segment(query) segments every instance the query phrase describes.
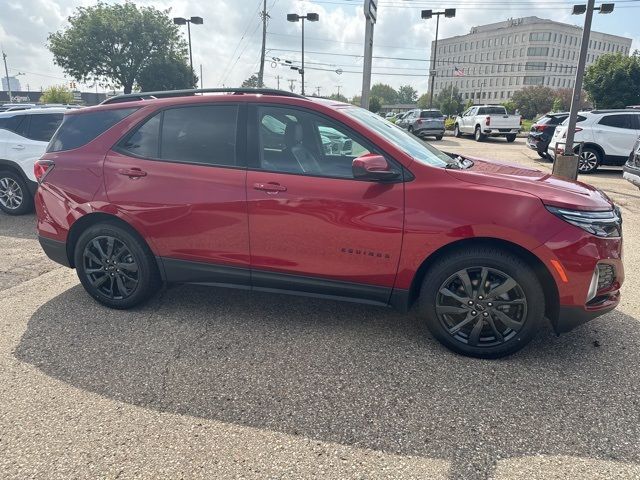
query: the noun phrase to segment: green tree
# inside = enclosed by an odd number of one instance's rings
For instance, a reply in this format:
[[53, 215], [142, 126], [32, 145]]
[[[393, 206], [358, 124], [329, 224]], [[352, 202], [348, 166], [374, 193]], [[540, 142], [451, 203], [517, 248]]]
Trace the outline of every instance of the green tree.
[[417, 103], [418, 108], [425, 109], [429, 107], [429, 98], [430, 98], [428, 93], [424, 93], [418, 98]]
[[241, 87], [246, 88], [257, 88], [259, 87], [259, 83], [258, 76], [254, 74], [242, 82]]
[[434, 98], [434, 106], [440, 109], [441, 112], [445, 115], [453, 115], [461, 112], [463, 108], [463, 101], [457, 87], [450, 85], [441, 90]]
[[361, 96], [356, 95], [351, 99], [350, 103], [357, 106], [360, 106], [361, 100]]
[[552, 107], [554, 99], [554, 91], [548, 87], [544, 86], [534, 86], [532, 87], [527, 87], [514, 93], [511, 100], [519, 111], [523, 118], [528, 119], [533, 119], [536, 115], [549, 112]]
[[346, 103], [348, 103], [348, 99], [343, 95], [338, 93], [334, 93], [330, 95], [329, 98], [330, 99]]
[[74, 99], [73, 94], [66, 86], [62, 85], [60, 86], [51, 86], [44, 90], [40, 98], [40, 103], [55, 103], [68, 104], [73, 103]]
[[398, 103], [398, 92], [394, 88], [389, 85], [380, 83], [375, 83], [371, 88], [370, 94], [372, 98], [373, 96], [378, 97], [382, 104], [393, 104]]
[[552, 111], [555, 112], [559, 112], [564, 110], [563, 105], [562, 99], [559, 97], [555, 97], [554, 102], [553, 100]]
[[397, 98], [397, 103], [406, 104], [410, 104], [415, 103], [418, 98], [417, 92], [412, 86], [408, 85], [404, 85], [399, 87]]
[[501, 103], [501, 105], [505, 107], [505, 108], [509, 114], [513, 114], [517, 108], [515, 104], [512, 100], [508, 100], [506, 101]]
[[142, 91], [155, 91], [181, 89], [189, 89], [197, 87], [198, 78], [196, 77], [185, 59], [177, 57], [171, 57], [167, 58], [158, 58], [153, 60], [144, 67], [140, 72], [138, 77], [137, 84]]
[[[553, 111], [569, 111], [573, 94], [573, 89], [567, 88], [562, 88], [554, 91], [554, 102], [552, 107]], [[579, 110], [583, 110], [591, 107], [591, 104], [585, 91], [581, 92], [581, 99], [579, 105]]]
[[464, 107], [464, 110], [466, 110], [474, 106], [474, 103], [472, 99], [469, 99], [466, 103]]
[[626, 56], [620, 53], [602, 55], [587, 69], [584, 79], [584, 88], [597, 108], [623, 108], [629, 105], [640, 104], [640, 53], [637, 49], [631, 56]]
[[381, 99], [376, 96], [372, 96], [369, 101], [369, 110], [374, 113], [376, 113], [380, 111], [382, 104]]
[[74, 15], [68, 18], [70, 26], [64, 30], [50, 34], [48, 38], [48, 47], [53, 54], [54, 60], [68, 75], [80, 81], [86, 81], [90, 79], [104, 83], [112, 83], [122, 87], [125, 93], [130, 93], [142, 70], [159, 57], [167, 57], [186, 58], [187, 53], [186, 44], [166, 11], [161, 11], [151, 7], [139, 7], [132, 3], [110, 4], [100, 2], [95, 5], [86, 7], [78, 7]]

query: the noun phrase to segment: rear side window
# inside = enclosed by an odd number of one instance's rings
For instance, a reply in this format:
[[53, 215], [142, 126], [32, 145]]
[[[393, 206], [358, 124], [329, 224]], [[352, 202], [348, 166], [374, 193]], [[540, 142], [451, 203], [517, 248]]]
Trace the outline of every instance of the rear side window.
[[148, 120], [120, 143], [119, 148], [123, 153], [153, 159], [176, 162], [228, 166], [237, 166], [236, 137], [238, 107], [234, 105], [207, 105], [203, 106], [183, 107], [164, 110]]
[[29, 115], [30, 119], [27, 138], [38, 141], [49, 142], [49, 141], [63, 120], [63, 113], [58, 114], [37, 114]]
[[629, 129], [636, 129], [634, 120], [631, 115], [619, 114], [621, 115], [612, 115], [604, 116], [599, 122], [599, 124], [607, 126], [616, 128]]
[[51, 140], [48, 146], [47, 152], [54, 152], [74, 149], [83, 146], [96, 138], [117, 123], [137, 110], [137, 108], [125, 108], [127, 109], [104, 110], [65, 116], [63, 121], [60, 127]]
[[481, 107], [480, 109], [479, 107], [478, 115], [505, 115], [506, 111], [504, 107]]
[[23, 122], [24, 124], [25, 115], [15, 115], [13, 116], [0, 118], [0, 128], [15, 133], [19, 133], [23, 132], [22, 128]]

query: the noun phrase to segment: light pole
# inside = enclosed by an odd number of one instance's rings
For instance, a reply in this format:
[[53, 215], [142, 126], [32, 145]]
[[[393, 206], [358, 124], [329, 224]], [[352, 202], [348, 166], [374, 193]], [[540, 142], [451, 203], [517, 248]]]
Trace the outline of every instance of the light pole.
[[319, 15], [316, 13], [308, 13], [305, 15], [291, 14], [287, 14], [287, 20], [290, 22], [295, 22], [302, 21], [302, 33], [301, 54], [302, 56], [301, 67], [299, 70], [301, 77], [302, 86], [301, 87], [301, 91], [302, 95], [305, 95], [305, 84], [304, 77], [305, 73], [304, 68], [304, 19], [314, 22], [319, 20]]
[[562, 155], [556, 155], [556, 160], [553, 167], [553, 175], [565, 178], [571, 180], [576, 180], [578, 172], [579, 159], [573, 152], [575, 131], [582, 88], [592, 20], [594, 10], [599, 10], [599, 13], [606, 14], [611, 13], [614, 9], [614, 4], [610, 3], [600, 5], [600, 7], [594, 7], [595, 0], [588, 0], [586, 5], [574, 5], [572, 14], [577, 15], [586, 13], [576, 74], [573, 90], [564, 151]]
[[188, 28], [188, 36], [189, 54], [190, 66], [192, 74], [193, 75], [192, 49], [191, 43], [190, 24], [203, 25], [203, 17], [193, 16], [188, 19], [181, 17], [177, 17], [173, 18], [173, 23], [177, 25], [182, 25], [187, 24]]
[[430, 86], [430, 93], [429, 108], [433, 108], [433, 99], [436, 70], [437, 47], [439, 26], [439, 19], [442, 14], [447, 18], [451, 18], [455, 17], [456, 9], [446, 9], [441, 12], [434, 12], [431, 10], [421, 10], [421, 19], [431, 19], [434, 14], [437, 18], [435, 38], [433, 55], [432, 64], [432, 68], [430, 72], [431, 79]]
[[12, 94], [11, 90], [10, 81], [6, 59], [7, 57], [6, 53], [3, 50], [2, 53], [4, 64], [6, 78], [8, 95], [9, 101], [10, 103], [12, 100]]

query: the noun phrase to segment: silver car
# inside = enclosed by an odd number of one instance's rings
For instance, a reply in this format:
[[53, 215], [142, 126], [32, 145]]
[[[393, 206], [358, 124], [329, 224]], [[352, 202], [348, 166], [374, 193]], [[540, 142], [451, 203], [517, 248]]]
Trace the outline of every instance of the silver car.
[[431, 109], [421, 110], [417, 109], [409, 112], [409, 113], [405, 118], [405, 127], [409, 132], [414, 134], [419, 137], [423, 138], [428, 136], [435, 137], [436, 140], [440, 140], [443, 138], [445, 131], [445, 118], [439, 110], [435, 109]]

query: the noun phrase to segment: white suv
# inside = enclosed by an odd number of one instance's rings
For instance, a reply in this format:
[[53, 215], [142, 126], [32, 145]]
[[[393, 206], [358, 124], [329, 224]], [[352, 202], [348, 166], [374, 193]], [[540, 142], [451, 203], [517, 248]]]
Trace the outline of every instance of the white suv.
[[[588, 112], [579, 112], [576, 126], [574, 150], [577, 154], [579, 147], [577, 142], [583, 142], [583, 146], [579, 161], [579, 173], [592, 173], [601, 165], [609, 165], [620, 166], [624, 165], [640, 132], [640, 111], [625, 108], [624, 110], [595, 110]], [[564, 151], [568, 119], [556, 128], [547, 153], [554, 159], [556, 154], [562, 154]]]
[[34, 164], [45, 152], [47, 144], [62, 121], [64, 112], [68, 109], [63, 108], [38, 108], [0, 113], [0, 210], [10, 215], [18, 215], [30, 212], [33, 208], [33, 198], [37, 186], [33, 170]]

